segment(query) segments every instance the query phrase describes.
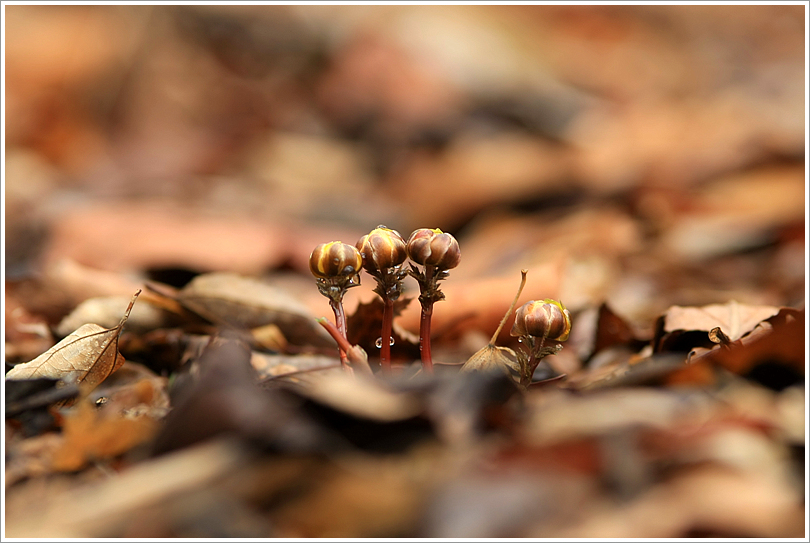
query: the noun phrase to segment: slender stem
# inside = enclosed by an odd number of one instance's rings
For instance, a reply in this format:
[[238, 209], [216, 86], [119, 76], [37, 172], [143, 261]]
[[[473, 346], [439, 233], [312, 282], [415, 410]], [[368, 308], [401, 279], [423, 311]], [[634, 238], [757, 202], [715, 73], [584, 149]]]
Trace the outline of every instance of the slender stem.
[[381, 346], [380, 360], [381, 364], [381, 370], [386, 373], [391, 371], [391, 344], [393, 313], [393, 301], [387, 296], [383, 296], [384, 309], [382, 321]]
[[509, 308], [504, 316], [501, 320], [490, 341], [490, 345], [495, 345], [497, 338], [501, 331], [508, 318], [515, 306], [521, 294], [526, 282], [527, 270], [521, 270], [521, 280], [519, 288]]
[[[341, 335], [348, 343], [346, 329], [346, 321], [345, 314], [342, 303], [334, 300], [330, 300], [330, 305], [332, 308], [335, 316], [336, 326]], [[339, 347], [340, 358], [342, 366], [349, 369], [346, 352], [343, 347]]]
[[433, 367], [430, 336], [431, 323], [431, 319], [433, 311], [433, 300], [422, 303], [421, 321], [420, 324], [420, 344], [422, 367], [428, 373], [433, 373]]
[[348, 341], [340, 332], [335, 326], [334, 324], [324, 317], [321, 317], [315, 320], [329, 333], [336, 342], [341, 350], [347, 351], [351, 348], [351, 344]]
[[[327, 319], [323, 317], [317, 319], [318, 323], [323, 326], [326, 330], [335, 340], [339, 347], [341, 354], [346, 353], [349, 353], [352, 347], [344, 335], [342, 335], [338, 328]], [[346, 364], [341, 358], [341, 367], [348, 373], [354, 375], [354, 368], [348, 362], [348, 354], [346, 355]], [[361, 370], [371, 373], [366, 361], [362, 361], [366, 366], [361, 366]]]

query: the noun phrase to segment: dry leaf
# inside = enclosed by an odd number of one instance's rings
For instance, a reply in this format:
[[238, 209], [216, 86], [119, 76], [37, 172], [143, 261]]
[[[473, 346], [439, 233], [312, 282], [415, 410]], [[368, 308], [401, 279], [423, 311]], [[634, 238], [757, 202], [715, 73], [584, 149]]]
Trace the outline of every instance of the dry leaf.
[[779, 313], [779, 308], [772, 306], [755, 306], [744, 304], [740, 304], [733, 300], [726, 304], [714, 304], [701, 307], [689, 307], [673, 306], [668, 309], [664, 316], [664, 332], [672, 332], [678, 330], [692, 331], [696, 330], [709, 332], [717, 326], [733, 341], [738, 339], [755, 328], [761, 322]]
[[287, 346], [287, 342], [283, 334], [277, 325], [273, 324], [267, 324], [255, 328], [251, 330], [251, 335], [258, 345], [265, 349], [282, 352], [286, 350]]
[[500, 347], [492, 344], [488, 344], [470, 357], [461, 367], [461, 371], [480, 371], [499, 370], [511, 375], [510, 368], [516, 372], [519, 372], [519, 366], [516, 359], [516, 353], [511, 349], [507, 347]]
[[289, 373], [319, 371], [325, 371], [340, 370], [340, 364], [336, 356], [330, 356], [302, 354], [294, 356], [284, 355], [272, 355], [255, 351], [251, 352], [251, 364], [261, 378], [283, 375]]
[[[751, 372], [761, 364], [771, 365], [766, 375], [760, 375], [759, 379], [764, 384], [780, 388], [775, 381], [786, 380], [784, 387], [792, 378], [801, 382], [806, 371], [806, 361], [805, 342], [806, 332], [804, 310], [800, 311], [789, 308], [783, 308], [773, 317], [759, 324], [751, 333], [729, 348], [722, 349], [716, 348], [706, 355], [707, 359], [735, 373], [752, 377]], [[778, 375], [774, 373], [778, 366], [782, 368]], [[790, 371], [790, 375], [782, 373]]]
[[64, 438], [61, 444], [53, 453], [51, 468], [58, 471], [73, 471], [82, 468], [87, 462], [95, 459], [115, 457], [152, 438], [159, 427], [158, 422], [147, 414], [134, 417], [125, 417], [113, 412], [108, 414], [98, 410], [91, 402], [84, 401], [64, 420]]
[[47, 378], [59, 379], [66, 383], [81, 383], [93, 389], [124, 363], [124, 359], [118, 350], [118, 342], [120, 334], [128, 318], [135, 300], [140, 293], [140, 289], [133, 297], [117, 327], [105, 329], [96, 324], [85, 324], [34, 360], [14, 367], [6, 375], [6, 379], [22, 379]]
[[282, 290], [255, 279], [231, 273], [211, 273], [198, 276], [178, 293], [178, 300], [190, 310], [215, 323], [224, 323], [241, 328], [251, 329], [272, 324], [278, 327], [288, 342], [298, 345], [328, 346], [332, 345], [331, 339], [316, 322], [306, 306]]
[[312, 399], [338, 410], [365, 419], [387, 422], [404, 420], [415, 416], [421, 412], [422, 408], [416, 396], [408, 393], [395, 392], [381, 385], [378, 381], [350, 376], [344, 373], [332, 375], [327, 378], [314, 380], [306, 387], [298, 390], [301, 395]]
[[[120, 320], [120, 309], [127, 302], [127, 298], [120, 296], [93, 297], [82, 302], [67, 316], [57, 325], [56, 332], [60, 338], [66, 336], [72, 331], [76, 330], [85, 323], [92, 323], [111, 328]], [[161, 309], [152, 305], [146, 300], [142, 299], [141, 303], [133, 308], [129, 320], [129, 330], [146, 331], [159, 328], [165, 324], [165, 316]]]

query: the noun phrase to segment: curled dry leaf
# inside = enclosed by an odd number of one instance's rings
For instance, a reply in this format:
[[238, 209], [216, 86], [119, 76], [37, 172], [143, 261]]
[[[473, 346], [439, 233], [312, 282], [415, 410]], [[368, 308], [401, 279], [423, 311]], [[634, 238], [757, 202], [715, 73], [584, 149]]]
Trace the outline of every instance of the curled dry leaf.
[[32, 361], [15, 366], [6, 375], [6, 379], [25, 379], [46, 378], [59, 379], [65, 383], [82, 383], [90, 389], [94, 388], [115, 371], [125, 362], [118, 349], [118, 342], [120, 334], [130, 314], [134, 303], [141, 291], [139, 290], [132, 298], [119, 324], [111, 329], [106, 329], [96, 324], [84, 324], [50, 349]]
[[317, 324], [314, 317], [305, 305], [282, 290], [255, 279], [231, 273], [211, 273], [198, 276], [182, 289], [178, 294], [178, 301], [188, 309], [215, 323], [222, 323], [241, 328], [251, 329], [272, 324], [276, 325], [288, 342], [298, 345], [309, 345], [321, 347], [331, 346], [332, 342], [328, 335]]

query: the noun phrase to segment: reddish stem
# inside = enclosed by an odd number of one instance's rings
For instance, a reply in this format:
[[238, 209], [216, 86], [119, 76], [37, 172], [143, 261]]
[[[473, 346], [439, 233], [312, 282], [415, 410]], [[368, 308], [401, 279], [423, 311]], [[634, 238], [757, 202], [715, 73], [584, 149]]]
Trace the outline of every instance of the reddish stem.
[[388, 373], [391, 371], [391, 344], [393, 313], [393, 301], [386, 296], [383, 299], [384, 307], [382, 321], [381, 344], [380, 362], [382, 371]]
[[334, 324], [324, 317], [317, 318], [317, 320], [332, 337], [336, 342], [341, 350], [348, 351], [351, 347], [351, 345], [346, 338], [341, 335], [340, 331], [336, 328]]
[[346, 353], [350, 345], [347, 339], [345, 314], [342, 303], [333, 300], [329, 302], [334, 312], [337, 330], [345, 342], [346, 347], [341, 346], [342, 342], [338, 341], [339, 347], [340, 359], [341, 363], [344, 368], [349, 368], [347, 357]]
[[433, 364], [432, 360], [430, 336], [431, 323], [431, 319], [433, 311], [433, 301], [428, 301], [422, 305], [420, 328], [420, 345], [422, 366], [426, 373], [433, 373]]

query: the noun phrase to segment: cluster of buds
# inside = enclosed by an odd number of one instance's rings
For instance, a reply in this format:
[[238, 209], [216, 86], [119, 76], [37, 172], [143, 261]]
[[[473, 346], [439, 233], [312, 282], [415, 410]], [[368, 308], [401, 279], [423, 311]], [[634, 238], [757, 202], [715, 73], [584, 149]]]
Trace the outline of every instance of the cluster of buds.
[[570, 313], [561, 302], [549, 299], [539, 301], [529, 301], [516, 311], [515, 321], [510, 332], [511, 337], [517, 337], [524, 347], [517, 352], [518, 367], [520, 382], [524, 387], [528, 387], [532, 380], [533, 375], [537, 367], [543, 358], [549, 355], [558, 353], [562, 348], [562, 343], [568, 339], [571, 329], [571, 322]]
[[[430, 339], [430, 329], [434, 303], [445, 298], [439, 285], [460, 262], [460, 250], [456, 238], [438, 229], [416, 229], [406, 241], [397, 231], [381, 225], [359, 239], [355, 246], [337, 241], [318, 245], [310, 256], [310, 270], [316, 279], [320, 292], [329, 299], [337, 325], [330, 330], [338, 339], [342, 365], [351, 372], [346, 353], [351, 348], [346, 338], [346, 321], [342, 303], [346, 290], [360, 284], [359, 271], [364, 270], [376, 280], [375, 291], [383, 301], [382, 333], [379, 342], [381, 371], [388, 372], [391, 368], [390, 348], [392, 344], [393, 306], [402, 293], [403, 280], [407, 274], [416, 279], [420, 289], [419, 301], [422, 307], [420, 326], [420, 346], [422, 366], [427, 373], [433, 370]], [[546, 356], [558, 353], [571, 332], [571, 318], [569, 312], [560, 301], [548, 299], [527, 302], [517, 309], [510, 336], [517, 337], [522, 346], [516, 353], [507, 347], [495, 347], [495, 340], [517, 302], [526, 280], [526, 273], [524, 269], [520, 286], [514, 300], [488, 345], [470, 358], [462, 369], [466, 371], [485, 370], [496, 367], [508, 372], [510, 368], [518, 373], [520, 384], [527, 389], [538, 366]], [[410, 258], [409, 270], [403, 267]]]
[[[447, 278], [449, 271], [460, 263], [460, 252], [458, 243], [454, 237], [437, 229], [418, 229], [411, 234], [407, 241], [396, 231], [381, 225], [360, 239], [355, 246], [334, 242], [318, 245], [310, 256], [310, 270], [316, 278], [320, 292], [329, 299], [336, 317], [337, 329], [345, 336], [345, 318], [342, 305], [343, 296], [348, 288], [359, 284], [359, 274], [361, 267], [374, 278], [377, 284], [375, 291], [382, 299], [384, 307], [381, 337], [379, 343], [381, 350], [380, 360], [382, 371], [390, 371], [390, 349], [392, 342], [393, 304], [401, 296], [404, 276], [410, 274], [419, 282], [422, 311], [420, 327], [420, 344], [422, 364], [425, 371], [431, 372], [433, 367], [430, 344], [430, 324], [434, 303], [445, 298], [437, 282]], [[408, 257], [412, 262], [408, 271], [403, 266]], [[345, 366], [345, 352], [341, 349], [341, 359]]]

